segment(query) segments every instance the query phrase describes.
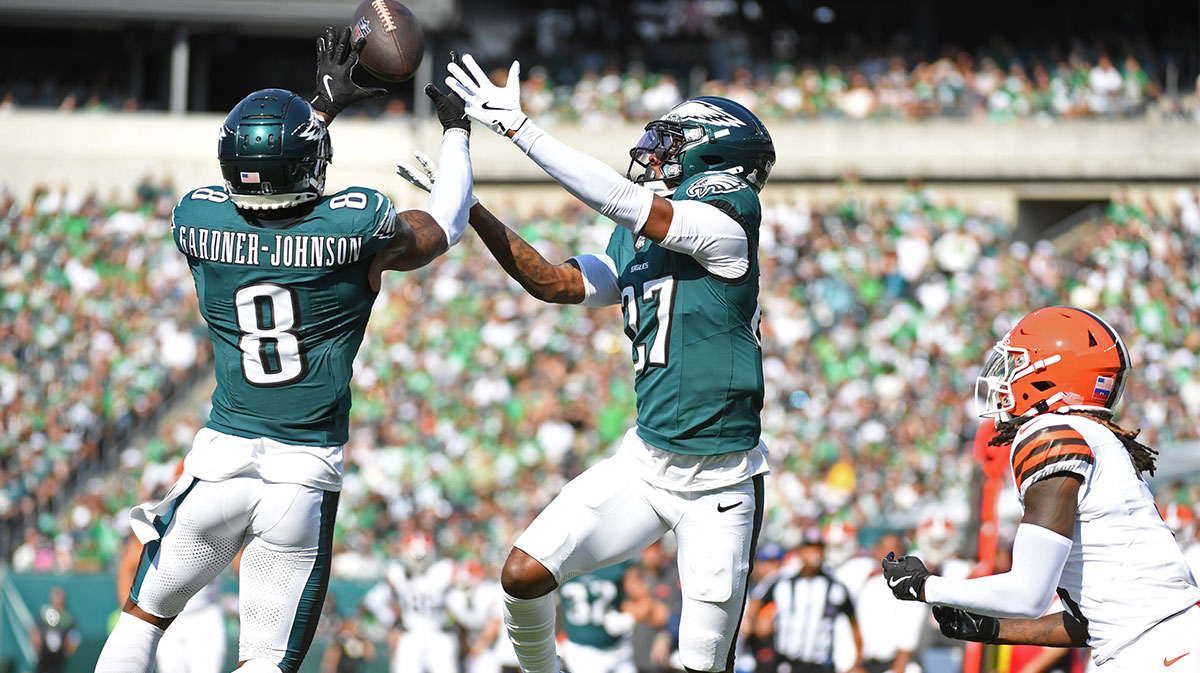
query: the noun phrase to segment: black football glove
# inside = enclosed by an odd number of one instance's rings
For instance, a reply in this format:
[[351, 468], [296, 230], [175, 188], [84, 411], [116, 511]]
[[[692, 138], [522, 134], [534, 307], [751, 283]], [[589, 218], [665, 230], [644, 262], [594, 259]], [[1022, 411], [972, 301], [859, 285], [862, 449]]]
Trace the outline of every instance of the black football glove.
[[324, 38], [317, 38], [317, 61], [316, 90], [310, 102], [313, 109], [324, 114], [331, 119], [347, 107], [362, 100], [385, 96], [388, 92], [383, 88], [365, 88], [358, 85], [352, 80], [352, 72], [359, 59], [359, 55], [365, 45], [365, 37], [351, 44], [351, 28], [345, 26], [340, 35], [335, 35], [335, 28], [329, 27]]
[[[448, 94], [444, 93], [431, 83], [424, 88], [424, 93], [432, 100], [435, 107], [438, 119], [445, 131], [454, 128], [464, 129], [469, 135], [471, 129], [470, 119], [465, 115], [465, 104], [461, 97], [453, 90]], [[461, 57], [456, 51], [450, 51], [450, 62], [461, 64]]]
[[882, 561], [883, 574], [895, 597], [901, 600], [918, 601], [922, 600], [924, 585], [930, 574], [923, 562], [915, 556], [903, 556], [897, 559], [894, 552], [890, 552]]
[[941, 633], [947, 637], [954, 639], [986, 643], [993, 643], [999, 636], [999, 622], [997, 618], [968, 612], [961, 609], [942, 606], [934, 606], [932, 612], [939, 625]]

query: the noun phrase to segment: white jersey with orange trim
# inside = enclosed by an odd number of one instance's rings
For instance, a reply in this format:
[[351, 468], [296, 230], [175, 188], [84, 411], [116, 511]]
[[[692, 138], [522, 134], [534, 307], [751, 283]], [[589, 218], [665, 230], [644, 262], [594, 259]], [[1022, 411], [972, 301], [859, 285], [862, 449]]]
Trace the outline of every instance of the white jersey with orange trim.
[[1029, 487], [1041, 479], [1064, 472], [1078, 475], [1083, 481], [1078, 494], [1078, 514], [1070, 552], [1059, 582], [1059, 592], [1068, 610], [1086, 620], [1094, 662], [1101, 665], [1122, 648], [1156, 624], [1200, 602], [1200, 591], [1169, 528], [1161, 518], [1149, 489], [1134, 469], [1131, 457], [1119, 438], [1102, 424], [1084, 417], [1051, 413], [1038, 416], [1021, 427], [1013, 440], [1010, 460], [1022, 507]]

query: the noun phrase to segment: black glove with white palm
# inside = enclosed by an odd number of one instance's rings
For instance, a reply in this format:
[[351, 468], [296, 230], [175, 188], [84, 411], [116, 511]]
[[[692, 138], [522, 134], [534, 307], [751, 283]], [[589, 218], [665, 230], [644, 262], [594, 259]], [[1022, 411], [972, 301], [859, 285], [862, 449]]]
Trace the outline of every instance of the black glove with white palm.
[[[470, 122], [464, 112], [463, 100], [453, 92], [446, 94], [437, 89], [433, 84], [427, 84], [423, 92], [433, 100], [439, 121], [442, 125], [445, 132], [455, 128], [470, 134]], [[431, 192], [437, 179], [437, 166], [430, 156], [419, 150], [415, 150], [414, 155], [420, 167], [415, 167], [410, 164], [398, 161], [396, 165], [396, 173], [418, 188]], [[480, 201], [472, 194], [469, 198], [468, 208], [472, 207]], [[450, 54], [452, 62], [458, 62], [458, 56], [453, 50]]]
[[[435, 162], [429, 155], [419, 150], [414, 150], [414, 156], [420, 167], [399, 161], [396, 164], [396, 173], [411, 184], [427, 192], [431, 192], [434, 184], [436, 183], [438, 170]], [[469, 198], [468, 208], [472, 207], [479, 203], [479, 199], [472, 194]]]
[[364, 37], [351, 44], [351, 28], [345, 27], [338, 36], [334, 28], [329, 27], [324, 38], [317, 38], [317, 88], [310, 101], [312, 108], [325, 116], [327, 123], [348, 106], [365, 99], [385, 96], [389, 92], [383, 88], [364, 88], [355, 83], [352, 78], [353, 69], [366, 42]]
[[[426, 85], [423, 91], [433, 102], [438, 119], [443, 127], [444, 132], [454, 128], [464, 130], [469, 136], [471, 129], [470, 119], [466, 115], [464, 102], [452, 86], [448, 94], [443, 92], [431, 83]], [[462, 59], [460, 54], [452, 50], [449, 54], [450, 64], [462, 64]]]
[[507, 80], [504, 87], [494, 85], [470, 54], [463, 54], [460, 62], [452, 61], [447, 67], [451, 75], [445, 79], [447, 84], [465, 100], [465, 114], [472, 119], [486, 125], [494, 131], [511, 138], [528, 120], [520, 105], [519, 62], [515, 60], [510, 67]]
[[918, 557], [906, 555], [896, 558], [894, 552], [889, 552], [882, 562], [883, 573], [886, 580], [895, 597], [900, 600], [917, 601], [924, 601], [924, 585], [930, 573], [924, 564]]
[[976, 614], [957, 608], [942, 606], [934, 606], [932, 612], [939, 625], [941, 633], [950, 638], [985, 643], [993, 643], [999, 636], [1000, 621], [994, 617]]

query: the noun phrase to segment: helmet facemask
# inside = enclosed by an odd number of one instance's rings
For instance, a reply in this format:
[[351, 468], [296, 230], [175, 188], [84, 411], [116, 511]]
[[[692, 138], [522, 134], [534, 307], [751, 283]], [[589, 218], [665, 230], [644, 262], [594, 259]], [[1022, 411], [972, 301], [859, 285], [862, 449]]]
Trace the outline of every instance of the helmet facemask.
[[1012, 381], [1033, 371], [1028, 365], [1029, 355], [1026, 349], [1007, 347], [1002, 340], [994, 345], [977, 380], [974, 399], [977, 415], [983, 418], [992, 418], [1000, 422], [1007, 422], [1014, 418], [1012, 412], [1016, 405], [1016, 401], [1012, 391]]
[[663, 191], [671, 191], [683, 180], [683, 167], [680, 161], [681, 155], [689, 146], [707, 140], [707, 132], [702, 126], [661, 119], [652, 121], [645, 128], [645, 132], [634, 147], [629, 152], [631, 160], [626, 176], [637, 184], [645, 185], [657, 191], [655, 183], [660, 182], [666, 187]]

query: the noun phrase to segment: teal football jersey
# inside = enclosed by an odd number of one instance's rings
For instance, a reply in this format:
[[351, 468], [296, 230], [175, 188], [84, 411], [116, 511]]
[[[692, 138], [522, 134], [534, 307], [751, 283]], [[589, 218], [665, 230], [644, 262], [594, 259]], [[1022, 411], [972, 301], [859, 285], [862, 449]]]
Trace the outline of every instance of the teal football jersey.
[[628, 568], [634, 563], [632, 559], [570, 579], [558, 589], [563, 605], [563, 618], [566, 635], [571, 642], [601, 649], [611, 648], [623, 639], [619, 636], [613, 636], [604, 628], [604, 617], [608, 612], [619, 611], [625, 598], [623, 579]]
[[761, 411], [764, 393], [761, 349], [758, 332], [759, 310], [758, 299], [759, 269], [757, 252], [761, 211], [758, 196], [748, 184], [730, 173], [713, 172], [687, 178], [674, 192], [673, 200], [697, 200], [716, 206], [744, 227], [748, 238], [749, 266], [744, 277], [730, 280], [711, 275], [693, 257], [666, 249], [619, 226], [613, 233], [606, 251], [617, 267], [626, 335], [631, 339], [637, 402], [637, 432], [651, 446], [680, 454], [713, 455], [751, 449], [759, 443]]
[[376, 190], [354, 187], [320, 199], [310, 213], [281, 230], [252, 224], [236, 208], [223, 187], [207, 187], [188, 192], [174, 209], [171, 232], [179, 250], [187, 256], [213, 347], [217, 385], [213, 394], [209, 428], [240, 437], [267, 437], [293, 445], [336, 446], [347, 442], [352, 367], [377, 293], [370, 288], [369, 269], [372, 257], [387, 245], [395, 233], [396, 215], [390, 200]]

